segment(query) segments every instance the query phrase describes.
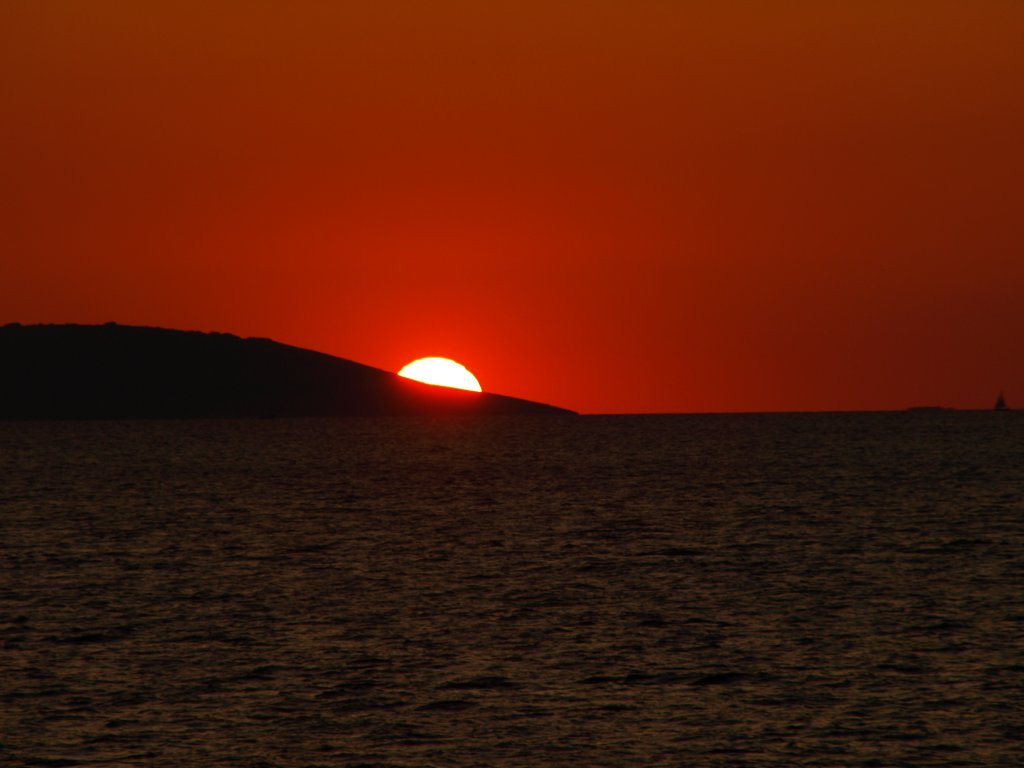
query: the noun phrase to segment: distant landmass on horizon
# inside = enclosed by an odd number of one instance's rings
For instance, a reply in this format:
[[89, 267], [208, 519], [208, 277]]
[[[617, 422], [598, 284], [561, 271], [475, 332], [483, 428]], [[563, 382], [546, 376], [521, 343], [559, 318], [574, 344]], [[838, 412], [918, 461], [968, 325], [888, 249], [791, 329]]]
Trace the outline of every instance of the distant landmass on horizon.
[[0, 419], [133, 419], [429, 415], [572, 415], [573, 411], [509, 396], [471, 392], [422, 384], [367, 365], [262, 338], [243, 338], [230, 334], [116, 325], [23, 325], [14, 323], [0, 327]]

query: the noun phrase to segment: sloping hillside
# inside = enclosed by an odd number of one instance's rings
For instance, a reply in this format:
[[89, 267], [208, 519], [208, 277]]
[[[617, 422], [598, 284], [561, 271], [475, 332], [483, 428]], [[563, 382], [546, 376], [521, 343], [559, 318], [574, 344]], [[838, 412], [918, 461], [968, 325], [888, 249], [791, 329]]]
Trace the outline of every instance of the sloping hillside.
[[333, 356], [258, 338], [243, 339], [234, 335], [115, 325], [9, 325], [0, 327], [0, 419], [187, 418], [218, 417], [365, 416], [435, 414], [572, 414], [567, 410], [511, 397], [428, 386], [398, 377], [392, 373]]

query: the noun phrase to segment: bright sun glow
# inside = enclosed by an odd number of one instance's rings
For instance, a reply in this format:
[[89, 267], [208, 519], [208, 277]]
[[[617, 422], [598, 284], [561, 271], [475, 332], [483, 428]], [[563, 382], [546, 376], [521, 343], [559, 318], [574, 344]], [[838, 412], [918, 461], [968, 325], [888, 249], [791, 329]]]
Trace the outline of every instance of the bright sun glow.
[[460, 364], [452, 360], [438, 357], [428, 357], [413, 361], [401, 369], [397, 375], [429, 384], [479, 392], [483, 391], [476, 377]]

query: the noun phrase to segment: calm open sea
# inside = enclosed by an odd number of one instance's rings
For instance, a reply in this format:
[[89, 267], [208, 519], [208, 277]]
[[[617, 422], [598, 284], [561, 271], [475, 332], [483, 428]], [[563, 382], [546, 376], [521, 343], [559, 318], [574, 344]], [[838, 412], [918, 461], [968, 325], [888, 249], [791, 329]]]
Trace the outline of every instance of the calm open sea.
[[305, 420], [0, 424], [0, 764], [15, 766], [1018, 766], [1024, 764], [1024, 414], [973, 412], [865, 414], [593, 417], [504, 420]]

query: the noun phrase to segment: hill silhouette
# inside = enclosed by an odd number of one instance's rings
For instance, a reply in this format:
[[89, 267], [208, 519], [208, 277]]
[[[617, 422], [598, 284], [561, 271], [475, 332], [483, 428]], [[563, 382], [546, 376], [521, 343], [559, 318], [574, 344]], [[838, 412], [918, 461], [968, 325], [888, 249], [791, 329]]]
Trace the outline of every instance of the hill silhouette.
[[0, 419], [109, 419], [428, 415], [439, 414], [572, 414], [569, 410], [511, 397], [430, 386], [345, 359], [260, 338], [242, 338], [233, 335], [107, 324], [103, 325], [7, 325], [0, 328]]

